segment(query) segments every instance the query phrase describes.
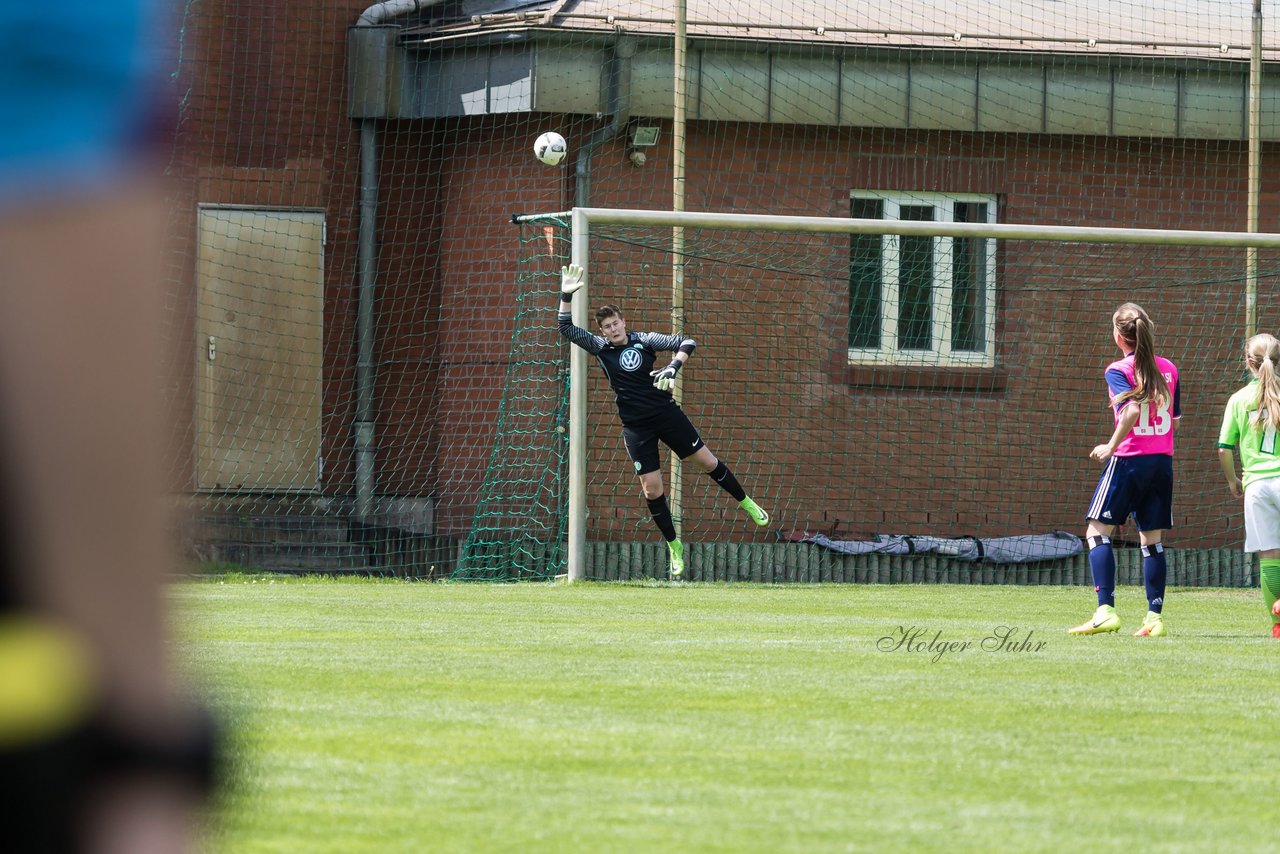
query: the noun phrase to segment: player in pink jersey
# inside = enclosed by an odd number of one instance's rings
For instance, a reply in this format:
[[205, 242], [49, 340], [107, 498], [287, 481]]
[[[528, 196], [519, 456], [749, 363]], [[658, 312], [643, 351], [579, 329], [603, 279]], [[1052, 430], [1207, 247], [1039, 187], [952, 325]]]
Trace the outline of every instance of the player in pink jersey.
[[1139, 531], [1143, 555], [1143, 574], [1150, 609], [1135, 636], [1156, 637], [1165, 634], [1162, 614], [1167, 568], [1162, 540], [1163, 532], [1172, 527], [1173, 445], [1175, 422], [1181, 417], [1178, 372], [1174, 363], [1154, 353], [1154, 325], [1142, 307], [1129, 302], [1119, 307], [1113, 316], [1113, 339], [1124, 356], [1107, 367], [1105, 375], [1116, 425], [1109, 441], [1094, 448], [1089, 457], [1106, 464], [1086, 515], [1090, 566], [1099, 604], [1091, 620], [1068, 630], [1072, 634], [1091, 634], [1117, 631], [1121, 624], [1114, 607], [1115, 561], [1110, 535], [1132, 515]]

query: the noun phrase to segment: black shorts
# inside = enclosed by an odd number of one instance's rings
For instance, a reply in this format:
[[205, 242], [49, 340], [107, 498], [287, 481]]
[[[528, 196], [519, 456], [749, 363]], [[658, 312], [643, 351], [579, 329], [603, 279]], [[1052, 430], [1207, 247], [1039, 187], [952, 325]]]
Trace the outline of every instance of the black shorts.
[[623, 426], [623, 438], [629, 455], [633, 462], [637, 476], [661, 469], [657, 442], [660, 440], [682, 459], [689, 457], [705, 446], [695, 427], [678, 406], [672, 406], [669, 412], [647, 421], [641, 426]]

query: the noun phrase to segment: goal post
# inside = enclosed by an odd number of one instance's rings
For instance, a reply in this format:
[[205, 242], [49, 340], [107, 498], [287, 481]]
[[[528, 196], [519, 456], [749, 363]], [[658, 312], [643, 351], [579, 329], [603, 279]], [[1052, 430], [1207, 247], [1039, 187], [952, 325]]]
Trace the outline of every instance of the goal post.
[[[570, 424], [567, 571], [570, 583], [583, 580], [585, 567], [587, 498], [586, 491], [587, 414], [587, 352], [581, 348], [570, 346], [570, 375], [569, 420]], [[574, 321], [581, 328], [591, 328], [589, 307], [591, 293], [589, 263], [590, 227], [589, 209], [575, 208], [571, 215], [571, 262], [587, 270], [586, 285], [573, 303]]]
[[[1106, 285], [1106, 295], [1089, 294], [1089, 303], [1105, 303], [1111, 309], [1081, 320], [1071, 318], [1070, 323], [1092, 322], [1083, 346], [1095, 353], [1107, 353], [1106, 344], [1098, 345], [1097, 338], [1104, 338], [1110, 310], [1127, 299], [1147, 304], [1159, 328], [1194, 328], [1196, 324], [1212, 323], [1204, 332], [1204, 342], [1214, 341], [1212, 361], [1221, 362], [1217, 354], [1224, 352], [1220, 338], [1228, 338], [1225, 352], [1238, 353], [1243, 319], [1236, 303], [1243, 305], [1243, 276], [1226, 250], [1241, 248], [1280, 250], [1280, 235], [1241, 232], [1003, 223], [986, 221], [935, 221], [902, 219], [787, 216], [755, 214], [588, 208], [576, 208], [567, 212], [519, 216], [515, 220], [525, 223], [569, 221], [570, 225], [570, 261], [587, 269], [587, 287], [574, 302], [574, 317], [577, 324], [589, 329], [590, 305], [601, 300], [614, 301], [610, 285], [593, 253], [593, 240], [614, 239], [619, 244], [648, 244], [648, 251], [659, 254], [670, 251], [670, 228], [677, 227], [700, 235], [689, 240], [686, 250], [689, 258], [709, 257], [718, 251], [707, 247], [719, 238], [705, 236], [744, 231], [768, 235], [819, 235], [837, 240], [858, 235], [887, 239], [895, 254], [889, 261], [905, 269], [908, 242], [928, 253], [935, 241], [922, 239], [940, 238], [946, 241], [979, 241], [993, 248], [1015, 242], [1031, 242], [1047, 244], [1073, 244], [1081, 247], [1075, 255], [1064, 255], [1061, 261], [1047, 260], [1037, 276], [1042, 277], [1060, 266], [1064, 275], [1063, 290], [1072, 290], [1071, 278], [1103, 282], [1112, 277], [1123, 279]], [[908, 358], [887, 360], [872, 354], [867, 357], [865, 370], [860, 370], [851, 337], [850, 357], [846, 366], [852, 378], [848, 384], [866, 393], [870, 401], [896, 392], [920, 396], [950, 384], [957, 388], [978, 387], [976, 394], [987, 394], [982, 377], [975, 382], [971, 377], [985, 371], [997, 378], [1008, 356], [1002, 352], [1003, 342], [987, 341], [989, 359], [973, 361], [978, 367], [931, 365], [926, 357], [918, 363], [911, 362], [913, 350], [904, 346], [901, 351]], [[571, 582], [586, 578], [588, 493], [588, 360], [581, 348], [567, 347], [570, 361], [569, 382], [569, 444], [567, 576]], [[1069, 383], [1073, 400], [1062, 403], [1053, 417], [1067, 417], [1075, 409], [1093, 416], [1099, 408], [1106, 409], [1101, 393], [1092, 387], [1100, 381], [1101, 369], [1111, 357], [1094, 356], [1097, 376], [1058, 376], [1054, 382]], [[1034, 290], [1029, 290], [1017, 297], [1023, 302], [1014, 306], [1008, 281], [1010, 272], [997, 270], [991, 299], [1004, 292], [1007, 301], [998, 310], [1013, 316], [1034, 316], [1040, 311]], [[1180, 363], [1187, 363], [1183, 370], [1191, 369], [1190, 381], [1198, 382], [1195, 360], [1208, 355], [1196, 352], [1197, 342], [1171, 341], [1163, 338], [1157, 341], [1158, 349]], [[1220, 404], [1234, 388], [1225, 386], [1210, 390], [1198, 389], [1197, 422], [1215, 422], [1220, 416]], [[788, 275], [810, 276], [802, 269], [803, 259], [761, 261], [757, 258], [741, 259], [741, 272], [763, 269], [788, 269]], [[1122, 261], [1100, 262], [1088, 269], [1086, 259], [1100, 255], [1096, 248], [1110, 245], [1141, 247]], [[697, 315], [707, 281], [688, 283], [687, 305], [690, 316]], [[989, 461], [967, 462], [970, 467], [997, 466], [1000, 454], [1009, 452], [994, 444], [986, 450], [974, 449], [974, 460], [986, 453]], [[1059, 337], [1067, 347], [1081, 330], [1066, 327], [1048, 332]], [[748, 300], [758, 297], [741, 290], [737, 294], [716, 293], [716, 305], [723, 307], [727, 297]], [[961, 251], [937, 251], [932, 264], [955, 262]], [[789, 416], [803, 417], [804, 413], [795, 410], [805, 403], [798, 399], [779, 402], [781, 407], [790, 408]], [[992, 269], [1013, 266], [1011, 259], [998, 260], [994, 251], [986, 258]], [[716, 435], [704, 413], [693, 412], [694, 423]], [[608, 238], [604, 229], [630, 229], [633, 233], [621, 238]], [[739, 469], [749, 493], [752, 493], [750, 465], [744, 465]], [[932, 371], [940, 375], [955, 372], [954, 380], [944, 377], [937, 381], [917, 376]], [[1180, 318], [1174, 313], [1200, 309], [1205, 314], [1194, 318]], [[1275, 265], [1275, 258], [1264, 277], [1274, 287]], [[1078, 527], [1078, 513], [1074, 513], [1062, 523]], [[965, 523], [951, 512], [952, 527], [964, 528]], [[899, 317], [888, 320], [918, 325], [917, 319]], [[856, 249], [851, 249], [847, 260], [850, 267], [856, 264]], [[779, 356], [765, 353], [760, 356], [760, 362], [765, 363]], [[877, 442], [869, 439], [878, 429], [868, 431], [867, 451]], [[831, 266], [840, 275], [839, 251]], [[771, 440], [784, 444], [793, 439], [784, 435]], [[1012, 317], [1001, 321], [1005, 329], [1015, 324]], [[725, 388], [716, 393], [728, 396], [734, 394], [731, 388]], [[795, 470], [795, 478], [805, 479], [811, 475]], [[699, 353], [701, 359], [715, 359], [721, 356]], [[924, 460], [921, 465], [936, 465], [939, 460]], [[1177, 253], [1161, 251], [1167, 247], [1178, 247]], [[1013, 396], [1008, 386], [1002, 386], [1005, 396]], [[635, 331], [645, 328], [631, 323], [628, 327]], [[734, 289], [734, 282], [725, 282], [723, 288]], [[1082, 460], [1076, 468], [1084, 470], [1087, 460]], [[1201, 449], [1186, 449], [1182, 453], [1198, 453]], [[836, 329], [843, 324], [833, 320], [831, 328]], [[1230, 377], [1233, 368], [1227, 365], [1224, 372]], [[628, 269], [624, 274], [631, 277], [637, 271]], [[1106, 439], [1105, 434], [1097, 434], [1097, 442]], [[645, 238], [636, 238], [635, 233], [646, 232]], [[631, 262], [619, 261], [619, 270]], [[1222, 375], [1224, 366], [1217, 363], [1218, 373]], [[892, 520], [885, 518], [884, 523], [892, 528]], [[767, 455], [764, 449], [758, 449], [761, 458]], [[649, 270], [642, 262], [636, 269]], [[987, 311], [997, 312], [994, 302]], [[877, 384], [877, 368], [883, 381]], [[841, 527], [838, 518], [831, 527]], [[1079, 288], [1078, 293], [1087, 293], [1087, 288]], [[664, 232], [668, 245], [662, 246]], [[804, 302], [798, 298], [791, 301], [797, 304]], [[832, 376], [844, 375], [839, 369]], [[913, 369], [903, 374], [904, 366]], [[1033, 519], [1037, 514], [1022, 514]], [[656, 318], [659, 312], [648, 312]], [[1076, 394], [1082, 388], [1089, 392]], [[815, 401], [819, 395], [809, 394]], [[646, 531], [643, 536], [656, 535]]]

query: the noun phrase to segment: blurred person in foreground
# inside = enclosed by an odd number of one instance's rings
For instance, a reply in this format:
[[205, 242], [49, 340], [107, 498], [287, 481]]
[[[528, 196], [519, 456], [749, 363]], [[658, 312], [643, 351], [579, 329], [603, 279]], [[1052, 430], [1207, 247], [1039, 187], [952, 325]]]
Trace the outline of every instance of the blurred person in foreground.
[[183, 692], [169, 662], [163, 582], [171, 563], [165, 514], [164, 450], [169, 437], [162, 418], [159, 278], [165, 201], [153, 155], [162, 142], [157, 117], [170, 112], [156, 85], [161, 6], [141, 0], [74, 1], [56, 6], [5, 3], [0, 10], [0, 309], [0, 800], [4, 805], [4, 847], [6, 851], [167, 852], [193, 848], [198, 815], [214, 784], [214, 736], [209, 719]]

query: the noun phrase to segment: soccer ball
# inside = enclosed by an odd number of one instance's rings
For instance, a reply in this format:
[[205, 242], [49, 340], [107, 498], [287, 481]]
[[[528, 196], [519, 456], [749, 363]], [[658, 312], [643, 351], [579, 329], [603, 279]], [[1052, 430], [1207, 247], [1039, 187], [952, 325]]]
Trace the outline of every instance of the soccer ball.
[[534, 153], [538, 160], [548, 165], [557, 165], [565, 158], [567, 151], [567, 144], [563, 136], [555, 132], [548, 131], [538, 137], [534, 145]]

